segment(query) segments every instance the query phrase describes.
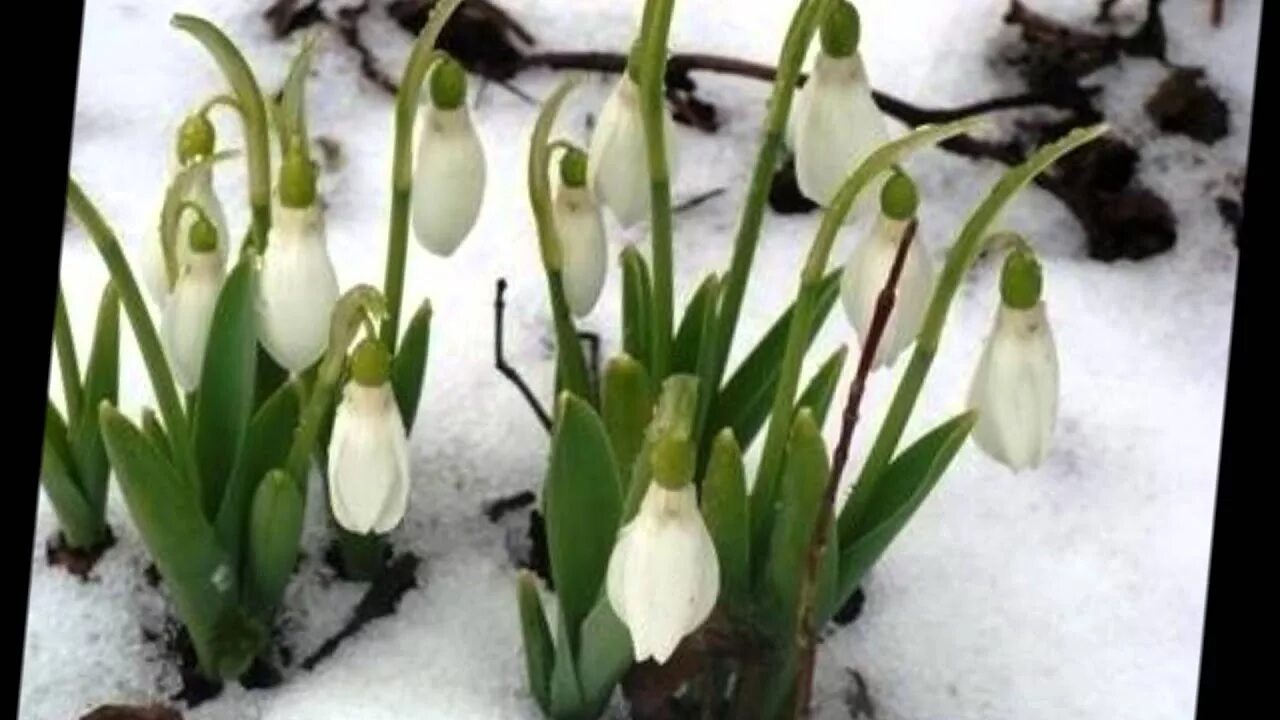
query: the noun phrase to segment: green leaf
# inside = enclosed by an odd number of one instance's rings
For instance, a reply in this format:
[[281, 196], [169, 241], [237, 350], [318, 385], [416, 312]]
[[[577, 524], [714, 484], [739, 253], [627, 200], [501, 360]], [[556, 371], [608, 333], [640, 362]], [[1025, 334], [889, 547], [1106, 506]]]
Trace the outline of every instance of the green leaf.
[[291, 64], [281, 95], [281, 99], [274, 115], [278, 132], [278, 139], [280, 148], [288, 148], [290, 139], [295, 136], [302, 137], [304, 152], [308, 152], [305, 105], [304, 100], [306, 80], [308, 76], [318, 36], [315, 32], [310, 32], [304, 37], [301, 49]]
[[719, 284], [717, 276], [713, 273], [704, 279], [695, 292], [686, 308], [673, 343], [671, 373], [696, 374], [708, 315], [714, 318], [719, 292]]
[[70, 429], [70, 442], [84, 495], [96, 515], [101, 516], [105, 507], [110, 469], [100, 434], [97, 409], [104, 400], [116, 404], [118, 397], [119, 360], [119, 326], [120, 306], [114, 284], [109, 282], [104, 289], [99, 307], [93, 343], [85, 374], [83, 389], [84, 406], [79, 417], [74, 420]]
[[855, 526], [851, 536], [841, 538], [840, 578], [838, 596], [841, 601], [851, 594], [926, 498], [967, 438], [976, 420], [976, 413], [970, 411], [955, 417], [926, 434], [905, 450], [886, 468], [875, 493], [870, 499], [862, 522]]
[[[783, 313], [733, 374], [715, 400], [712, 408], [710, 430], [717, 431], [727, 427], [733, 429], [735, 436], [745, 449], [750, 446], [769, 415], [780, 372], [793, 310], [793, 305]], [[808, 342], [812, 344], [839, 295], [840, 269], [829, 272], [820, 283]]]
[[749, 581], [750, 557], [748, 505], [745, 470], [740, 449], [730, 429], [723, 429], [713, 443], [707, 468], [702, 482], [701, 511], [715, 545], [721, 573], [721, 595], [731, 607], [744, 607], [749, 600]]
[[796, 407], [807, 407], [813, 412], [815, 420], [820, 427], [825, 423], [847, 356], [847, 346], [842, 346], [831, 355], [816, 372], [800, 396]]
[[809, 550], [829, 474], [827, 453], [817, 422], [806, 408], [796, 413], [787, 447], [779, 501], [768, 551], [767, 573], [772, 628], [778, 641], [789, 645], [793, 641], [799, 609], [800, 595], [808, 563]]
[[411, 319], [404, 333], [398, 350], [392, 361], [391, 381], [401, 415], [407, 432], [411, 431], [415, 419], [423, 385], [428, 355], [432, 307], [429, 300], [424, 300]]
[[629, 355], [623, 354], [610, 360], [605, 369], [602, 387], [602, 414], [618, 466], [623, 495], [630, 484], [634, 469], [634, 461], [644, 442], [644, 433], [652, 417], [655, 399], [649, 377], [643, 366]]
[[243, 444], [253, 408], [256, 375], [257, 343], [257, 317], [255, 303], [255, 272], [253, 263], [247, 259], [239, 262], [226, 280], [216, 304], [202, 370], [199, 398], [194, 411], [194, 443], [200, 475], [203, 507], [207, 518], [215, 517], [224, 495], [227, 482]]
[[578, 666], [579, 681], [584, 703], [582, 718], [599, 718], [610, 701], [615, 688], [627, 671], [633, 665], [634, 651], [628, 629], [613, 611], [606, 594], [602, 594], [582, 625], [582, 644]]
[[141, 415], [143, 433], [158, 451], [172, 463], [172, 448], [166, 431], [155, 412], [149, 408], [144, 408]]
[[219, 635], [225, 626], [234, 624], [239, 593], [232, 563], [219, 546], [213, 529], [202, 513], [198, 497], [179, 476], [177, 471], [141, 432], [113, 407], [103, 404], [100, 416], [102, 432], [110, 460], [131, 516], [174, 601], [178, 615], [190, 633], [202, 671], [213, 678], [240, 664], [238, 658], [220, 656], [220, 647], [226, 647], [230, 639]]
[[557, 635], [556, 650], [550, 686], [550, 714], [553, 719], [575, 719], [583, 716], [584, 701], [578, 679], [572, 644], [566, 634], [563, 612], [557, 625]]
[[551, 569], [571, 652], [578, 646], [578, 628], [599, 595], [618, 528], [621, 509], [621, 487], [617, 467], [604, 424], [586, 401], [566, 393], [561, 398], [543, 495]]
[[254, 403], [254, 408], [258, 408], [282, 386], [290, 380], [289, 372], [274, 361], [260, 344], [257, 351]]
[[545, 715], [551, 711], [551, 679], [555, 661], [555, 648], [535, 581], [531, 574], [522, 571], [517, 582], [517, 594], [528, 681], [530, 691]]
[[815, 627], [822, 628], [840, 607], [839, 581], [840, 577], [840, 543], [835, 534], [837, 530], [835, 509], [829, 509], [828, 532], [827, 540], [824, 544], [818, 578], [816, 599], [814, 611]]
[[300, 483], [282, 470], [269, 471], [258, 485], [254, 495], [250, 514], [247, 551], [248, 569], [245, 578], [245, 594], [249, 605], [264, 623], [269, 622], [277, 607], [296, 565], [305, 507], [305, 500], [300, 491]]
[[58, 518], [60, 526], [68, 544], [77, 548], [91, 547], [98, 539], [97, 535], [101, 522], [95, 522], [95, 515], [88, 501], [80, 489], [73, 457], [67, 441], [67, 428], [55, 406], [49, 400], [45, 415], [42, 448], [41, 482]]
[[[185, 242], [187, 238], [178, 238], [179, 223], [183, 210], [182, 203], [187, 199], [198, 178], [202, 177], [208, 169], [220, 162], [237, 157], [238, 153], [234, 151], [222, 151], [190, 163], [177, 172], [166, 191], [163, 201], [159, 221], [159, 232], [158, 237], [161, 244], [165, 265], [168, 288], [172, 288], [180, 269], [176, 263], [178, 242]], [[219, 238], [224, 242], [228, 240]]]
[[215, 525], [220, 543], [230, 557], [238, 561], [242, 557], [241, 547], [249, 520], [256, 488], [262, 478], [271, 470], [284, 464], [299, 421], [300, 401], [296, 386], [291, 382], [280, 387], [259, 409], [250, 422], [245, 442], [227, 485], [217, 513]]
[[652, 306], [652, 290], [650, 274], [647, 262], [636, 246], [628, 245], [620, 255], [623, 286], [622, 318], [624, 351], [647, 368], [653, 367], [650, 313]]

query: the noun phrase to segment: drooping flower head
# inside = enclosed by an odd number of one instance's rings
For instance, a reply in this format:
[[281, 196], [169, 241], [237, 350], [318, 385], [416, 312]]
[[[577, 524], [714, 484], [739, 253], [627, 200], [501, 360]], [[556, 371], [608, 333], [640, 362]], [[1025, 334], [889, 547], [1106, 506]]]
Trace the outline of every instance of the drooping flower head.
[[600, 209], [587, 183], [587, 155], [577, 148], [571, 148], [562, 156], [560, 164], [560, 183], [557, 189], [553, 206], [553, 216], [560, 243], [564, 289], [569, 307], [573, 314], [579, 318], [587, 316], [597, 303], [605, 282], [607, 267], [607, 243]]
[[697, 451], [691, 438], [692, 420], [696, 407], [697, 379], [689, 376], [673, 376], [665, 381], [656, 414], [647, 432], [645, 454], [651, 478], [637, 514], [621, 529], [609, 562], [606, 586], [611, 607], [630, 631], [636, 662], [652, 659], [661, 665], [670, 658], [682, 639], [699, 628], [714, 609], [719, 592], [720, 574], [716, 548], [699, 510], [694, 479]]
[[199, 388], [207, 345], [218, 298], [223, 284], [225, 268], [219, 255], [217, 231], [212, 222], [193, 204], [188, 209], [196, 217], [188, 237], [188, 247], [173, 288], [166, 299], [161, 320], [161, 336], [175, 379], [184, 392], [193, 392]]
[[455, 60], [447, 57], [433, 64], [430, 74], [427, 107], [420, 125], [412, 195], [412, 225], [420, 246], [439, 256], [448, 257], [457, 249], [475, 225], [482, 205], [486, 182], [486, 167], [483, 149], [466, 107], [466, 73]]
[[1036, 467], [1043, 462], [1049, 451], [1057, 413], [1059, 386], [1059, 372], [1056, 346], [1042, 298], [1042, 275], [1039, 263], [1025, 242], [1019, 242], [1006, 258], [1001, 277], [1001, 301], [995, 317], [994, 328], [987, 340], [972, 383], [968, 405], [978, 410], [978, 420], [973, 432], [974, 441], [986, 454], [1015, 471]]
[[319, 360], [327, 347], [331, 312], [340, 294], [336, 274], [328, 254], [323, 217], [317, 202], [315, 172], [310, 160], [304, 155], [298, 142], [291, 146], [282, 164], [272, 224], [259, 275], [258, 303], [260, 338], [264, 348], [277, 364], [293, 373], [300, 373]]
[[328, 454], [328, 479], [330, 506], [335, 520], [345, 529], [355, 534], [386, 533], [399, 524], [406, 511], [410, 486], [406, 432], [390, 381], [391, 356], [378, 340], [368, 337], [358, 345], [352, 354], [350, 366], [350, 380], [343, 389], [343, 398], [336, 411]]
[[870, 235], [856, 244], [847, 262], [842, 277], [841, 296], [846, 315], [861, 341], [866, 342], [881, 290], [885, 287], [902, 244], [907, 243], [901, 271], [896, 287], [895, 301], [877, 348], [872, 367], [884, 367], [892, 364], [903, 350], [910, 346], [920, 331], [934, 286], [934, 272], [926, 250], [914, 237], [918, 195], [910, 176], [896, 169], [883, 186], [880, 196], [880, 212]]

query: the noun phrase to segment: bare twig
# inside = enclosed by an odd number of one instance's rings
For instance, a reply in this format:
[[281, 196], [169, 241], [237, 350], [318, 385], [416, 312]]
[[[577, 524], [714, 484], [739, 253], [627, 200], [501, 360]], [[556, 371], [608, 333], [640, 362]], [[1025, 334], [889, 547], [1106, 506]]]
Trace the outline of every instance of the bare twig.
[[495, 303], [495, 327], [494, 342], [495, 368], [518, 389], [530, 407], [537, 416], [541, 425], [550, 433], [552, 426], [551, 418], [521, 375], [505, 359], [503, 339], [504, 335], [505, 293], [507, 286], [505, 278], [501, 278], [497, 281]]
[[917, 222], [913, 219], [906, 228], [898, 247], [886, 283], [879, 293], [871, 323], [861, 349], [857, 370], [851, 385], [843, 414], [841, 430], [808, 552], [801, 590], [800, 619], [797, 629], [797, 648], [801, 655], [792, 718], [806, 717], [811, 694], [816, 651], [817, 629], [815, 619], [817, 577], [823, 552], [829, 541], [830, 519], [839, 482], [847, 462], [852, 436], [858, 421], [861, 402], [874, 357], [896, 299], [896, 290], [910, 245], [916, 233]]

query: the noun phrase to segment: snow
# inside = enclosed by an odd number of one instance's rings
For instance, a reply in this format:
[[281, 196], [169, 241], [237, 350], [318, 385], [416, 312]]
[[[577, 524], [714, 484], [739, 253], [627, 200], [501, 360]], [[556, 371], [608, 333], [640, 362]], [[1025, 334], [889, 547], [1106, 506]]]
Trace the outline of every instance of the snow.
[[[1139, 105], [1165, 74], [1151, 61], [1128, 59], [1090, 79], [1107, 85], [1102, 102], [1123, 136], [1147, 139], [1139, 178], [1169, 200], [1178, 218], [1179, 242], [1171, 252], [1138, 263], [1088, 260], [1080, 229], [1056, 200], [1034, 188], [1015, 201], [1002, 222], [1030, 236], [1045, 260], [1047, 304], [1061, 354], [1063, 397], [1055, 447], [1043, 469], [1014, 476], [969, 445], [869, 579], [865, 615], [822, 645], [816, 696], [822, 718], [848, 717], [840, 698], [849, 669], [865, 676], [880, 720], [1118, 717], [1159, 720], [1193, 716], [1237, 255], [1212, 199], [1245, 168], [1261, 0], [1229, 2], [1223, 28], [1209, 28], [1207, 2], [1170, 0], [1164, 4], [1172, 61], [1203, 66], [1232, 111], [1231, 136], [1211, 147], [1155, 132]], [[526, 689], [506, 529], [484, 518], [482, 502], [541, 483], [546, 437], [514, 389], [491, 368], [492, 292], [497, 277], [509, 279], [507, 345], [510, 358], [546, 399], [552, 378], [550, 322], [524, 185], [524, 160], [535, 109], [504, 89], [473, 80], [474, 111], [491, 169], [485, 207], [473, 235], [447, 262], [411, 248], [405, 314], [428, 296], [436, 309], [428, 376], [411, 446], [416, 483], [395, 547], [424, 557], [418, 584], [393, 616], [370, 624], [312, 672], [289, 667], [285, 684], [270, 690], [229, 689], [186, 715], [190, 718], [537, 718]], [[160, 192], [171, 129], [183, 113], [223, 86], [214, 65], [194, 41], [167, 26], [175, 10], [205, 15], [225, 28], [246, 52], [265, 88], [278, 87], [297, 44], [272, 41], [260, 14], [266, 3], [89, 1], [86, 11], [71, 169], [135, 256]], [[43, 495], [37, 511], [20, 717], [32, 720], [74, 718], [100, 704], [160, 702], [179, 688], [175, 668], [141, 632], [164, 624], [164, 600], [142, 580], [147, 557], [113, 487], [108, 518], [120, 539], [85, 584], [44, 563], [44, 544], [57, 525]], [[341, 144], [343, 164], [322, 178], [332, 252], [341, 284], [381, 283], [388, 201], [391, 98], [359, 76], [357, 60], [336, 36], [326, 36], [308, 98], [311, 128]], [[920, 3], [863, 0], [865, 58], [877, 87], [926, 106], [955, 104], [1017, 89], [1015, 77], [991, 61], [992, 43], [1009, 37], [1002, 0]], [[728, 191], [676, 220], [677, 294], [685, 299], [705, 273], [726, 268], [768, 92], [759, 82], [702, 75], [700, 91], [720, 108], [725, 127], [713, 137], [680, 126], [676, 201], [721, 186]], [[960, 292], [907, 440], [959, 411], [995, 306], [995, 264], [981, 262]], [[306, 656], [343, 624], [363, 587], [334, 579], [320, 560], [326, 540], [322, 490], [313, 482], [302, 567], [287, 593], [283, 623], [296, 657]], [[714, 0], [680, 0], [672, 33], [675, 49], [727, 53], [767, 63], [776, 59], [791, 3], [741, 3], [726, 17]], [[946, 244], [1003, 168], [932, 151], [908, 162], [924, 198], [920, 239], [940, 266]], [[768, 216], [734, 354], [740, 358], [791, 297], [817, 218]], [[549, 47], [625, 49], [641, 4], [506, 0], [503, 4]], [[60, 272], [76, 338], [86, 352], [105, 269], [78, 226], [68, 226]], [[850, 468], [857, 467], [905, 362], [872, 378]], [[360, 25], [393, 77], [407, 53], [408, 38], [378, 11]], [[610, 80], [592, 77], [572, 98], [560, 125], [575, 141], [585, 141], [586, 115], [602, 102]], [[617, 266], [587, 327], [603, 333], [606, 355], [619, 347]], [[152, 401], [137, 351], [125, 352], [121, 404], [131, 415]], [[222, 166], [216, 180], [234, 228], [247, 222], [241, 163]], [[818, 337], [810, 369], [852, 336], [838, 315]], [[1093, 3], [1035, 0], [1029, 6], [1071, 21], [1088, 19]], [[515, 79], [522, 92], [544, 97], [559, 77], [537, 71]], [[232, 117], [218, 116], [221, 143], [241, 143]], [[611, 252], [643, 237], [611, 227]], [[1141, 15], [1141, 1], [1117, 4], [1120, 21]], [[844, 261], [854, 232], [844, 232], [832, 261]], [[61, 398], [56, 370], [49, 391]]]

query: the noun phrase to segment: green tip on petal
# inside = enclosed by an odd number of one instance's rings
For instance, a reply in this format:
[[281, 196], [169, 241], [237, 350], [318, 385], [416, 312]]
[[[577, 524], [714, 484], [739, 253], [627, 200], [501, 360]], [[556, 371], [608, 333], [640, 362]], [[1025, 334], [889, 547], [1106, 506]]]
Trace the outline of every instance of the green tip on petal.
[[215, 148], [216, 140], [216, 131], [211, 121], [204, 114], [197, 113], [187, 117], [182, 123], [178, 132], [177, 145], [177, 152], [179, 163], [185, 165], [198, 159], [212, 156]]
[[915, 216], [919, 201], [916, 185], [908, 175], [899, 168], [895, 168], [888, 180], [884, 183], [881, 193], [881, 210], [887, 216], [896, 220], [905, 221]]
[[391, 355], [379, 341], [369, 338], [359, 343], [352, 354], [351, 363], [351, 377], [358, 384], [367, 387], [379, 387], [387, 383], [391, 372]]
[[587, 175], [587, 164], [588, 158], [586, 153], [576, 147], [567, 150], [563, 155], [559, 164], [561, 180], [567, 186], [576, 188], [585, 186]]
[[467, 80], [465, 71], [457, 61], [447, 55], [436, 63], [431, 73], [430, 84], [430, 98], [434, 107], [444, 110], [452, 110], [461, 106], [466, 96]]
[[855, 7], [845, 0], [839, 0], [828, 13], [821, 27], [820, 34], [823, 52], [830, 57], [847, 57], [856, 52], [860, 38], [860, 17]]
[[316, 192], [316, 182], [314, 168], [302, 149], [300, 138], [295, 138], [285, 156], [280, 169], [279, 186], [280, 201], [286, 207], [298, 209], [310, 207], [315, 202]]
[[1003, 266], [1001, 278], [1001, 296], [1004, 304], [1012, 309], [1025, 310], [1034, 307], [1040, 300], [1043, 283], [1041, 266], [1030, 246], [1023, 242], [1019, 242], [1006, 258]]
[[218, 247], [218, 237], [217, 230], [213, 223], [202, 213], [192, 225], [189, 235], [190, 249], [196, 253], [211, 253], [216, 251]]
[[684, 487], [693, 481], [695, 472], [696, 456], [694, 445], [687, 436], [680, 434], [668, 434], [658, 438], [651, 448], [649, 457], [654, 481], [668, 490], [676, 490]]

